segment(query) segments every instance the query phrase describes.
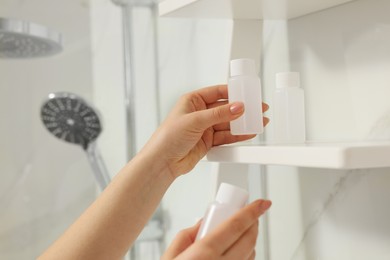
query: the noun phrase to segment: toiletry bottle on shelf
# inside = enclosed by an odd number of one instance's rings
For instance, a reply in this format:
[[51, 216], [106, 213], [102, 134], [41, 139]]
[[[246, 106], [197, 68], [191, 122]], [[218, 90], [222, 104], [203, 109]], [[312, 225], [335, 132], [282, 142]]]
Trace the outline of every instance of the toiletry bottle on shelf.
[[305, 143], [305, 115], [304, 96], [304, 92], [302, 88], [300, 88], [300, 74], [295, 72], [276, 73], [276, 89], [274, 93], [273, 104], [273, 117], [272, 119], [274, 127], [274, 141], [277, 143]]
[[250, 59], [237, 59], [230, 62], [230, 74], [231, 76], [228, 81], [228, 94], [230, 103], [238, 101], [243, 102], [245, 107], [245, 110], [243, 115], [237, 119], [230, 122], [231, 134], [236, 135], [255, 134], [259, 134], [263, 132], [262, 109], [262, 101], [261, 84], [260, 79], [257, 75], [254, 60]]
[[215, 201], [211, 204], [206, 213], [203, 219], [197, 235], [196, 240], [198, 240], [202, 238], [216, 227], [235, 213], [241, 208], [245, 206], [247, 202], [249, 195], [247, 191], [243, 189], [227, 183], [221, 183], [216, 196]]

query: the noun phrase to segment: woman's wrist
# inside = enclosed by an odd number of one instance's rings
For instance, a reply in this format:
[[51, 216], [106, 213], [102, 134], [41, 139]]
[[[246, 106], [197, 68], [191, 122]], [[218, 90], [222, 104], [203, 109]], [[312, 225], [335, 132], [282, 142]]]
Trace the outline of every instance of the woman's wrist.
[[178, 177], [172, 170], [168, 161], [163, 154], [159, 153], [159, 151], [150, 147], [145, 146], [128, 164], [135, 164], [139, 167], [143, 167], [146, 174], [150, 174], [163, 179], [168, 182], [171, 183]]

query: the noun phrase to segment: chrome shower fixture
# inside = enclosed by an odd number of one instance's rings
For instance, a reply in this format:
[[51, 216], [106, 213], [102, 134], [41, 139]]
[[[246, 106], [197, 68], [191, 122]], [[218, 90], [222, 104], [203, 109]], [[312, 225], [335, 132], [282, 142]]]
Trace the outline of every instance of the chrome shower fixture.
[[11, 59], [20, 59], [44, 57], [53, 55], [59, 53], [62, 49], [62, 37], [60, 33], [51, 30], [41, 25], [20, 20], [8, 19], [0, 17], [0, 58]]
[[41, 118], [45, 126], [50, 132], [58, 138], [63, 139], [64, 141], [80, 145], [85, 149], [87, 149], [89, 144], [96, 139], [102, 130], [99, 118], [95, 111], [82, 99], [74, 94], [63, 92], [49, 94], [49, 98], [42, 107], [41, 112]]
[[102, 130], [101, 122], [98, 115], [91, 106], [90, 106], [81, 98], [75, 94], [63, 92], [49, 94], [48, 98], [41, 107], [41, 118], [47, 130], [54, 136], [67, 142], [79, 145], [86, 151], [91, 166], [97, 182], [102, 190], [107, 186], [110, 181], [110, 177], [96, 145], [96, 141]]

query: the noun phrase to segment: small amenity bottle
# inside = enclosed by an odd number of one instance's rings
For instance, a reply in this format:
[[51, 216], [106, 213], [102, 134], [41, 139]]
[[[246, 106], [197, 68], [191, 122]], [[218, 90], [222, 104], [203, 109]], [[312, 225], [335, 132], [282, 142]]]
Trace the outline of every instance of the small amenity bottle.
[[239, 101], [244, 103], [245, 109], [244, 114], [238, 118], [230, 122], [231, 134], [234, 135], [259, 134], [263, 133], [262, 96], [260, 79], [257, 75], [254, 60], [250, 59], [235, 59], [230, 62], [230, 77], [228, 81], [228, 98], [230, 103]]
[[273, 99], [273, 109], [274, 139], [275, 143], [305, 143], [305, 115], [304, 96], [304, 92], [302, 88], [300, 88], [300, 74], [295, 72], [276, 73], [276, 88]]
[[216, 196], [215, 201], [211, 204], [206, 213], [202, 221], [201, 225], [197, 234], [196, 241], [202, 238], [216, 227], [235, 213], [241, 208], [245, 206], [247, 202], [249, 195], [247, 191], [243, 189], [227, 183], [221, 183]]

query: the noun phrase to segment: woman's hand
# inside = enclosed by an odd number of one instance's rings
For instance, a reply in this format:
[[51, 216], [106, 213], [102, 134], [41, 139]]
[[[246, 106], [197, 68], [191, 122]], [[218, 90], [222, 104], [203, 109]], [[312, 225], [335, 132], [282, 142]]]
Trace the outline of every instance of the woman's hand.
[[[183, 96], [180, 99], [167, 118], [155, 133], [144, 149], [148, 149], [164, 160], [174, 178], [185, 173], [192, 169], [200, 159], [204, 157], [211, 147], [224, 144], [228, 144], [253, 138], [256, 135], [241, 135], [239, 136], [231, 135], [229, 122], [237, 118], [243, 114], [244, 110], [244, 105], [239, 102], [228, 104], [227, 100], [228, 94], [226, 85], [218, 85], [197, 90]], [[263, 119], [259, 116], [259, 120], [263, 120], [264, 124], [268, 123], [269, 119], [264, 117]], [[263, 111], [268, 111], [268, 105], [262, 104]]]
[[180, 232], [165, 253], [161, 260], [183, 259], [188, 260], [196, 259], [209, 260], [229, 259], [234, 260], [238, 259], [247, 260], [256, 258], [254, 250], [258, 233], [258, 218], [271, 206], [271, 202], [266, 200], [257, 200], [242, 209], [207, 235], [201, 240], [195, 241], [198, 230], [200, 226], [200, 222], [193, 227], [187, 229]]

